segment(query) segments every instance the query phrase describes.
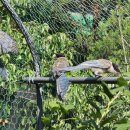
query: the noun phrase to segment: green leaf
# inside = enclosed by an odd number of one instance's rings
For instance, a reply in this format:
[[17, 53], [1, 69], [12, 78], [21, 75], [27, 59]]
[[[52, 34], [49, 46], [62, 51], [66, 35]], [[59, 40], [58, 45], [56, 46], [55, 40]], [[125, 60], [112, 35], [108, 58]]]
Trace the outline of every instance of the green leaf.
[[118, 117], [119, 116], [115, 115], [104, 119], [100, 124], [100, 126], [103, 126], [108, 123], [113, 122], [113, 120], [117, 119]]
[[60, 107], [57, 101], [50, 101], [49, 103], [49, 107], [54, 110], [60, 109]]
[[117, 79], [117, 83], [120, 87], [124, 86], [127, 86], [128, 84], [126, 80], [122, 77], [120, 77]]
[[120, 120], [115, 123], [117, 124], [126, 124], [128, 120], [129, 119], [123, 118], [121, 119]]
[[129, 77], [130, 77], [130, 72], [126, 72], [124, 73], [122, 74]]
[[87, 126], [85, 125], [81, 125], [76, 127], [78, 128], [76, 129], [82, 130], [86, 130]]
[[119, 124], [121, 125], [116, 125], [116, 130], [130, 130], [128, 129], [130, 126], [130, 124], [125, 125], [127, 124]]
[[77, 118], [69, 118], [65, 119], [66, 121], [71, 120], [75, 121], [76, 120], [80, 120]]
[[124, 86], [120, 87], [118, 86], [110, 91], [114, 94], [120, 91], [123, 91], [124, 90]]
[[51, 119], [47, 117], [43, 117], [41, 118], [42, 120], [43, 125], [49, 126], [51, 123]]
[[110, 98], [108, 99], [112, 99], [113, 98], [113, 94], [111, 92], [108, 88], [107, 84], [103, 82], [102, 81], [102, 85], [104, 93]]
[[96, 129], [94, 130], [99, 130], [97, 124], [96, 125], [96, 120], [94, 119], [89, 119], [91, 120], [84, 121], [82, 122], [82, 126], [84, 126], [85, 125], [87, 129], [89, 125], [91, 125]]
[[53, 124], [55, 125], [51, 126], [50, 130], [58, 130], [59, 128], [60, 127], [56, 124]]
[[64, 107], [66, 110], [67, 111], [74, 109], [74, 105], [72, 104], [68, 104], [70, 105], [65, 105]]
[[95, 116], [98, 117], [96, 116], [100, 117], [101, 115], [100, 108], [96, 105], [97, 104], [92, 101], [90, 99], [89, 102], [88, 100], [89, 104], [97, 110], [97, 112]]
[[130, 91], [126, 90], [125, 90], [123, 94], [129, 98], [129, 102], [130, 100]]

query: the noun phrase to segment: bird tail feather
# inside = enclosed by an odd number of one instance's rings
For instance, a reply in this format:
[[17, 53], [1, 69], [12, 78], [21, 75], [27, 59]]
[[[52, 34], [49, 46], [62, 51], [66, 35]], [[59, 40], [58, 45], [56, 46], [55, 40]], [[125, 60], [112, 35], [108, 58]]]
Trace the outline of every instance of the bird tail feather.
[[63, 68], [59, 71], [64, 72], [74, 71], [87, 69], [94, 68], [104, 68], [105, 70], [106, 66], [103, 65], [98, 62], [98, 60], [93, 60], [91, 61], [87, 61], [80, 64], [76, 66], [71, 67], [67, 67]]
[[64, 101], [65, 100], [65, 96], [68, 90], [70, 83], [68, 79], [67, 78], [64, 73], [60, 73], [62, 74], [56, 79], [57, 93], [58, 97], [62, 100]]

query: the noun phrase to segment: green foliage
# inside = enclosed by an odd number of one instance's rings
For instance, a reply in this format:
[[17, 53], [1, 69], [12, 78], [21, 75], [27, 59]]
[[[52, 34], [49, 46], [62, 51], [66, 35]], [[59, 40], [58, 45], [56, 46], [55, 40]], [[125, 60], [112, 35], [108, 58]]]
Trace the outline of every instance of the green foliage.
[[117, 83], [120, 87], [123, 86], [128, 86], [128, 84], [126, 80], [122, 77], [120, 77], [117, 79]]
[[[22, 0], [12, 0], [11, 3], [24, 22], [24, 24], [29, 32], [32, 38], [35, 45], [36, 50], [40, 60], [41, 70], [42, 76], [50, 75], [52, 65], [54, 61], [53, 57], [54, 53], [64, 53], [69, 60], [70, 65], [74, 65], [88, 59], [104, 58], [111, 59], [113, 62], [120, 63], [122, 68], [123, 73], [126, 74], [125, 70], [126, 66], [124, 63], [124, 56], [119, 28], [118, 19], [118, 15], [120, 16], [123, 34], [126, 41], [125, 44], [127, 60], [130, 55], [129, 49], [129, 45], [128, 41], [130, 41], [129, 35], [130, 31], [130, 27], [129, 16], [130, 1], [126, 2], [123, 7], [121, 1], [119, 1], [119, 6], [118, 13], [117, 15], [117, 10], [112, 10], [110, 15], [107, 20], [99, 22], [98, 30], [97, 32], [98, 38], [94, 43], [93, 38], [93, 33], [88, 36], [83, 36], [79, 33], [75, 34], [74, 40], [65, 30], [67, 27], [70, 28], [72, 24], [70, 19], [66, 19], [66, 17], [62, 11], [60, 18], [62, 17], [64, 22], [60, 24], [63, 25], [65, 22], [64, 28], [57, 28], [57, 30], [53, 30], [59, 21], [56, 19], [59, 19], [57, 15], [60, 9], [54, 6], [52, 11], [50, 7], [45, 1], [44, 3], [37, 12], [32, 8], [34, 4], [38, 8], [39, 0], [33, 2]], [[67, 130], [65, 129], [72, 130], [101, 130], [114, 129], [118, 130], [120, 129], [125, 130], [130, 128], [130, 96], [129, 91], [128, 84], [122, 77], [118, 77], [118, 84], [113, 87], [104, 83], [100, 85], [72, 85], [67, 95], [67, 102], [60, 102], [54, 93], [56, 93], [55, 86], [48, 84], [44, 86], [43, 108], [44, 114], [42, 118], [42, 122], [45, 130]], [[19, 51], [17, 55], [8, 55], [1, 56], [9, 71], [9, 82], [5, 83], [1, 79], [0, 86], [6, 90], [7, 99], [3, 101], [1, 96], [0, 103], [0, 109], [4, 110], [0, 116], [5, 119], [9, 117], [11, 107], [10, 103], [15, 99], [9, 98], [16, 93], [21, 89], [26, 90], [26, 85], [19, 86], [16, 81], [26, 76], [34, 76], [33, 64], [32, 57], [28, 48], [26, 42], [21, 33], [2, 5], [0, 7], [1, 10], [0, 15], [0, 29], [6, 32], [16, 40]], [[68, 73], [68, 76], [90, 76], [92, 73], [82, 72], [77, 72], [73, 73]], [[27, 123], [33, 124], [35, 119], [28, 119], [24, 114], [22, 118], [21, 125], [23, 126]], [[60, 4], [66, 4], [71, 1], [59, 0]], [[51, 18], [50, 21], [46, 21], [42, 20], [43, 16], [46, 16], [46, 19]], [[43, 8], [48, 9], [48, 15], [42, 10]], [[19, 112], [23, 112], [27, 113], [26, 107], [24, 110], [18, 110]], [[102, 0], [104, 5], [110, 1], [106, 0]], [[33, 106], [30, 102], [29, 109]], [[30, 13], [28, 9], [29, 5], [31, 9]], [[52, 23], [53, 14], [55, 16]], [[66, 23], [70, 25], [70, 26], [66, 26]], [[7, 102], [8, 98], [10, 100]], [[31, 128], [32, 130], [35, 128]]]
[[[130, 24], [128, 16], [129, 13], [130, 3], [128, 2], [125, 3], [125, 5], [124, 7], [120, 1], [118, 4], [118, 9], [116, 6], [115, 10], [112, 10], [111, 13], [110, 17], [105, 22], [101, 21], [99, 23], [98, 31], [97, 31], [99, 39], [98, 37], [98, 40], [93, 45], [90, 43], [92, 46], [90, 58], [93, 56], [94, 57], [101, 58], [105, 58], [113, 60], [113, 62], [116, 62], [121, 64], [125, 64], [123, 50], [121, 37], [119, 23], [118, 18], [120, 18], [122, 28], [123, 38], [124, 36], [124, 41], [126, 52], [127, 60], [130, 58], [128, 58], [130, 55], [129, 50], [130, 48], [129, 43], [129, 39], [128, 35], [130, 30], [129, 28]], [[122, 59], [123, 60], [118, 60], [118, 59]], [[101, 52], [103, 53], [98, 53]]]

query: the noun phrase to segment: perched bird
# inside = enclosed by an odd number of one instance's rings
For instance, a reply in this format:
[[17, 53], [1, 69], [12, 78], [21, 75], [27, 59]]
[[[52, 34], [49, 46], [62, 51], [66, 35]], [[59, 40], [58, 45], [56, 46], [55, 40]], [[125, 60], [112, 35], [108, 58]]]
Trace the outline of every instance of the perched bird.
[[[17, 53], [18, 51], [16, 44], [16, 43], [9, 35], [2, 31], [0, 31], [0, 55], [2, 55], [8, 53]], [[0, 58], [0, 74], [4, 80], [8, 80], [8, 73], [7, 69], [6, 69], [4, 64], [2, 60]]]
[[70, 83], [65, 75], [65, 73], [61, 71], [58, 70], [60, 70], [67, 67], [69, 65], [67, 59], [63, 54], [56, 54], [56, 59], [53, 66], [52, 70], [53, 74], [53, 76], [56, 80], [57, 96], [58, 94], [59, 100], [60, 98], [63, 102], [65, 100], [65, 96], [67, 92], [68, 88], [70, 84]]
[[108, 60], [104, 59], [101, 59], [97, 60], [92, 60], [81, 63], [79, 65], [71, 67], [62, 68], [60, 71], [60, 72], [75, 71], [80, 70], [84, 70], [91, 69], [92, 71], [95, 75], [95, 76], [99, 77], [102, 76], [103, 73], [110, 73], [117, 74], [121, 73], [119, 68], [118, 65], [115, 64]]
[[70, 84], [70, 83], [66, 77], [65, 74], [65, 72], [73, 71], [84, 70], [91, 69], [91, 70], [95, 75], [97, 77], [101, 77], [103, 73], [110, 73], [117, 74], [121, 73], [119, 68], [118, 65], [115, 64], [110, 61], [105, 59], [93, 60], [88, 61], [78, 64], [80, 65], [74, 66], [68, 66], [68, 64], [67, 60], [64, 56], [63, 54], [57, 54], [56, 57], [57, 58], [53, 66], [53, 71], [52, 69], [53, 75], [55, 78], [56, 79], [57, 91], [58, 96], [63, 100], [65, 100], [65, 95], [67, 92], [68, 88]]

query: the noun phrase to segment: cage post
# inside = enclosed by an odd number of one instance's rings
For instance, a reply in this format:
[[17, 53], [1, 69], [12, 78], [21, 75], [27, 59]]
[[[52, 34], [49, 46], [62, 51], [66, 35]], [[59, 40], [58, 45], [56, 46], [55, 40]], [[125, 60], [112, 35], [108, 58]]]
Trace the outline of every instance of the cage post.
[[40, 86], [37, 82], [36, 86], [37, 100], [37, 105], [38, 109], [37, 114], [37, 121], [36, 130], [43, 130], [43, 125], [41, 119], [41, 118], [43, 114], [42, 101], [42, 95], [40, 90]]

